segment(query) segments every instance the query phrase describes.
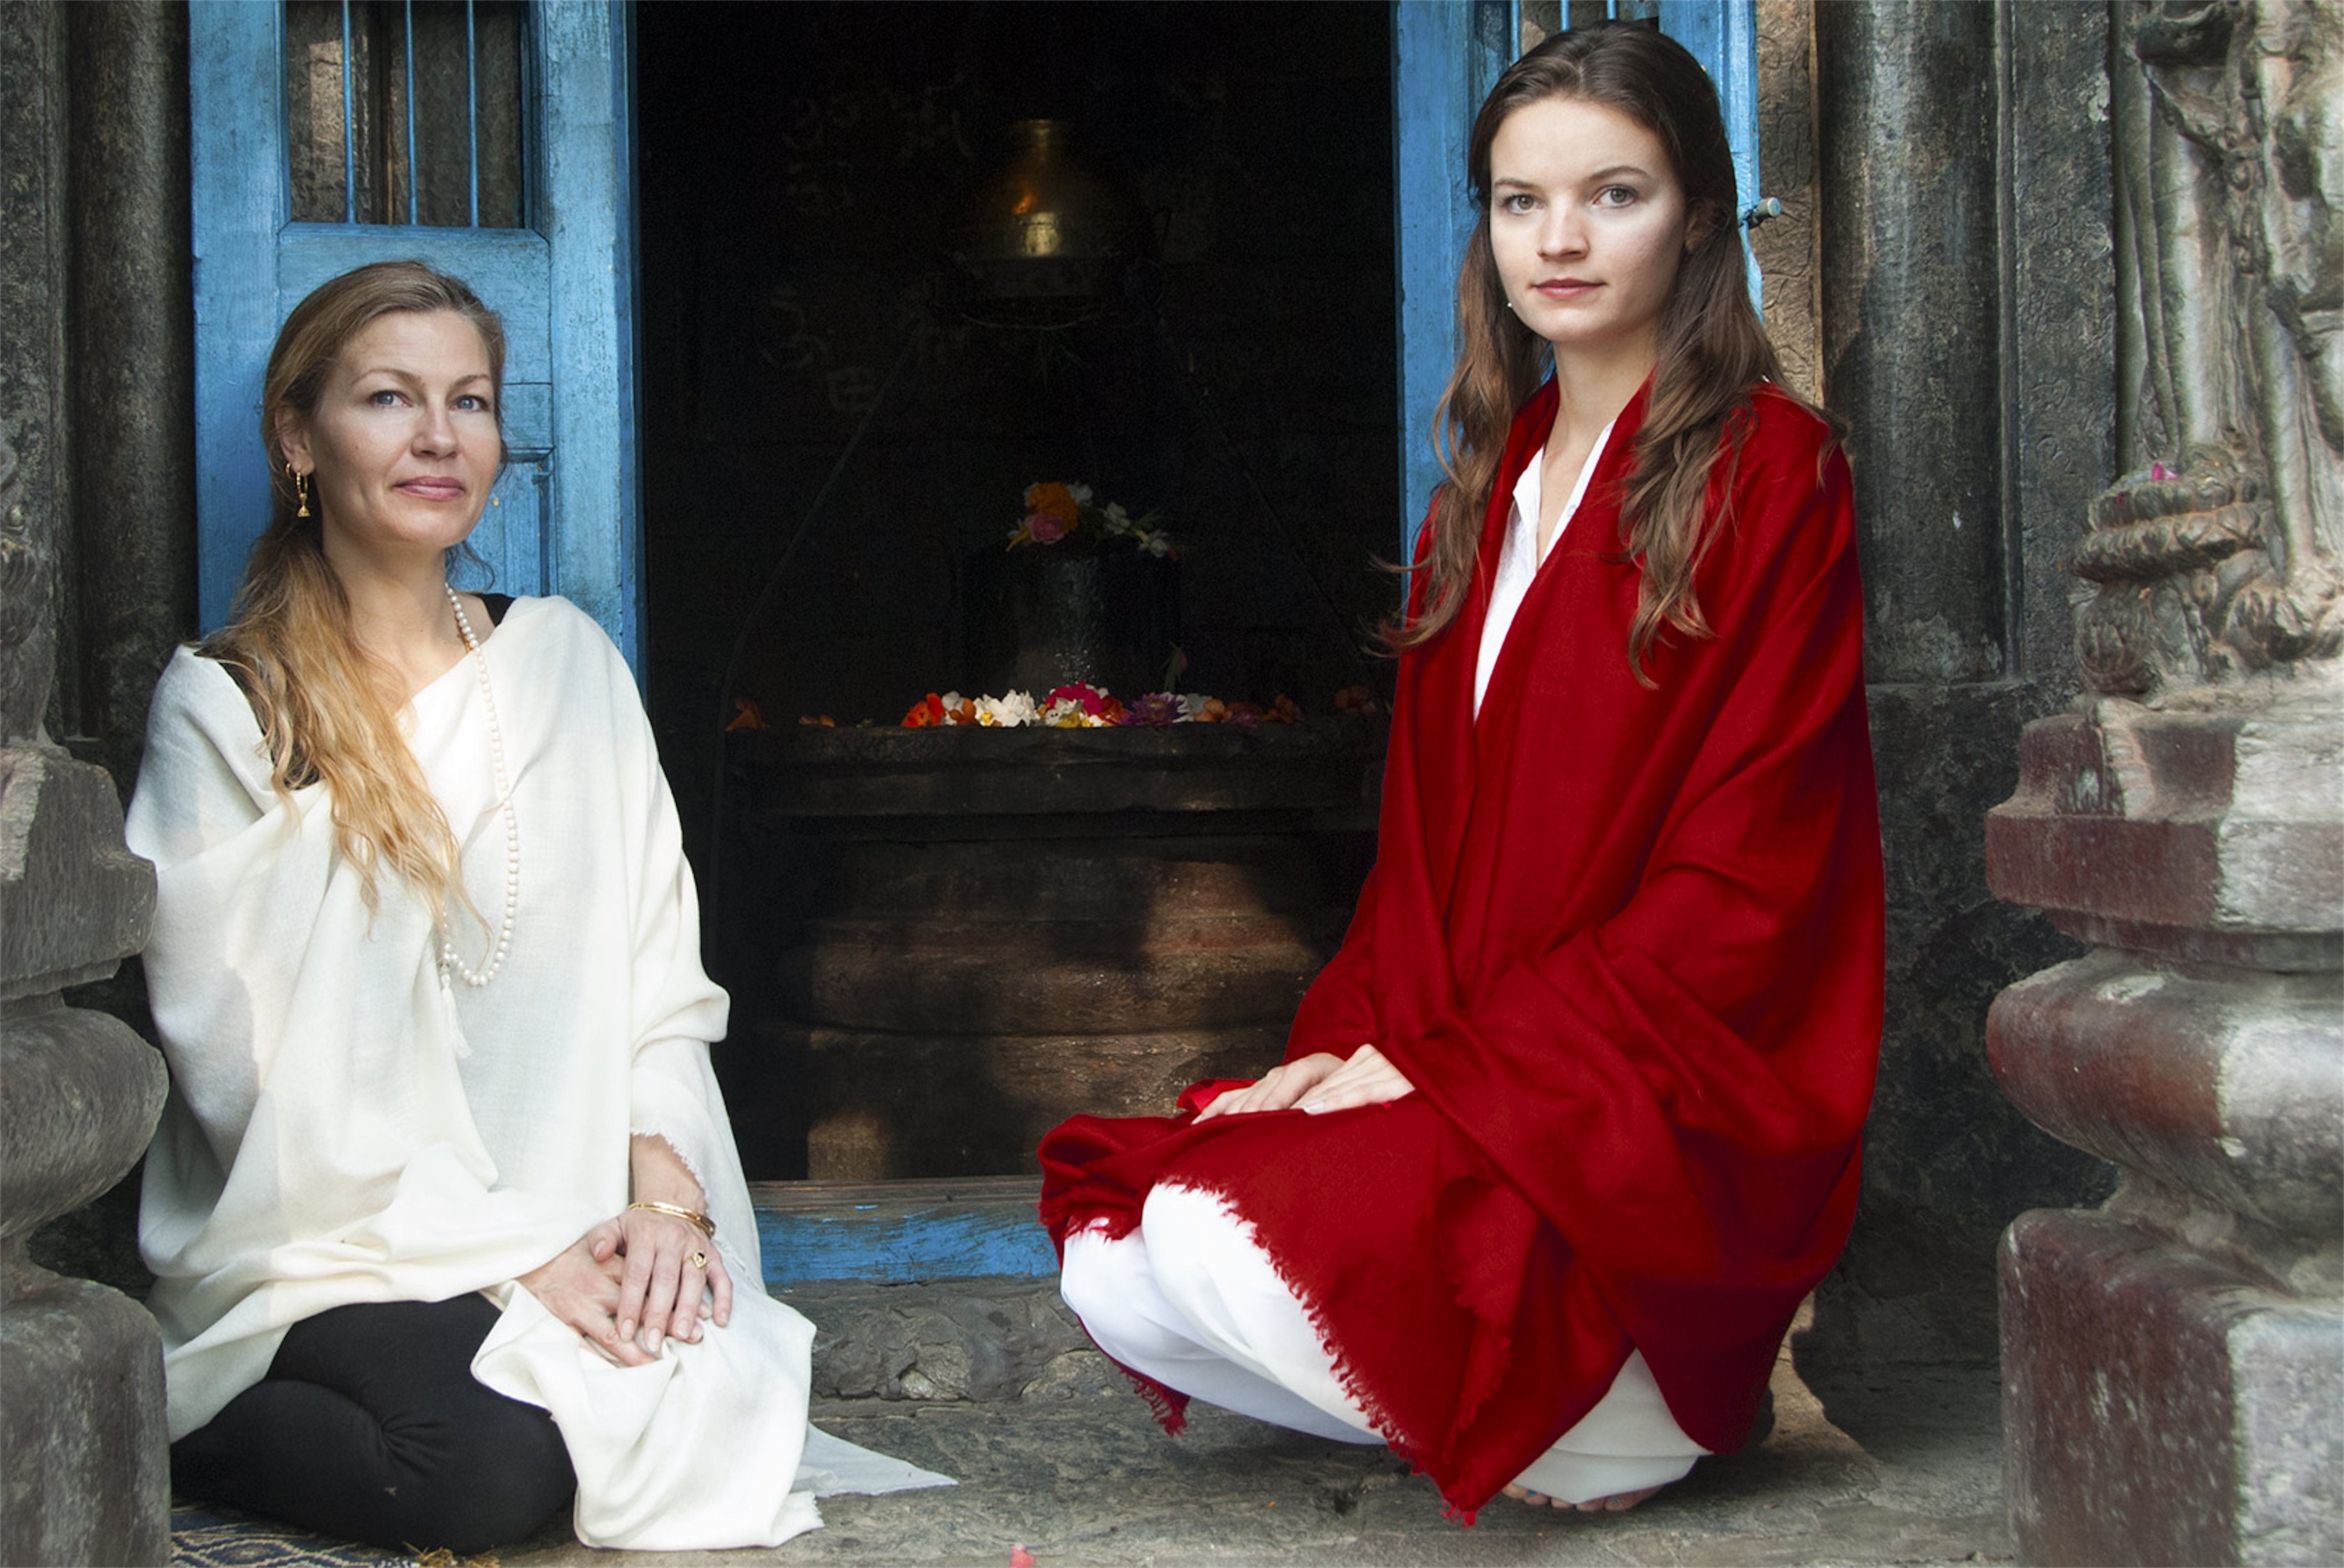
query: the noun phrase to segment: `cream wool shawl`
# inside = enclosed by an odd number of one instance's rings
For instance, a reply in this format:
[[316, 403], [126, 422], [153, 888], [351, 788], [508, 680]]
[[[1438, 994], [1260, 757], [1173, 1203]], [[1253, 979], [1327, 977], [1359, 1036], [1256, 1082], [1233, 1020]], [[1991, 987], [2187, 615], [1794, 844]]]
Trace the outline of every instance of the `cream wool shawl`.
[[[768, 1544], [820, 1522], [809, 1495], [791, 1489], [804, 1442], [811, 1325], [763, 1292], [755, 1224], [706, 1046], [725, 1032], [728, 999], [702, 972], [692, 884], [650, 729], [627, 668], [598, 626], [564, 600], [519, 600], [482, 647], [497, 698], [522, 850], [511, 956], [485, 988], [442, 981], [432, 912], [390, 878], [369, 913], [356, 868], [337, 851], [324, 786], [276, 795], [259, 730], [243, 692], [220, 664], [182, 648], [159, 683], [127, 839], [159, 872], [157, 915], [144, 962], [174, 1088], [146, 1164], [139, 1232], [165, 1340], [170, 1435], [184, 1436], [263, 1376], [290, 1324], [341, 1304], [490, 1293], [507, 1307], [473, 1367], [488, 1386], [552, 1411], [581, 1475], [577, 1530], [590, 1544], [676, 1548]], [[630, 1200], [630, 1133], [663, 1137], [699, 1177], [736, 1292], [732, 1323], [641, 1369], [611, 1368], [513, 1282]], [[466, 886], [490, 923], [503, 910], [504, 845], [477, 670], [467, 656], [413, 698], [409, 740], [462, 847]], [[458, 951], [477, 968], [490, 943], [477, 919], [456, 914]]]

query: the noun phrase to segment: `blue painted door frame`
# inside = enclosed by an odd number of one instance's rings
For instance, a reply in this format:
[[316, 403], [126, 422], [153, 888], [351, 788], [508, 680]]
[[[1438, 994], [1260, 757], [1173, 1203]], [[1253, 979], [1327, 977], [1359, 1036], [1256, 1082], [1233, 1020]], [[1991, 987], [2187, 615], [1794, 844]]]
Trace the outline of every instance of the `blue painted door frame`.
[[529, 22], [532, 227], [503, 229], [291, 222], [281, 4], [197, 4], [189, 10], [198, 464], [197, 529], [200, 619], [207, 631], [226, 621], [248, 550], [268, 518], [268, 479], [258, 428], [266, 354], [285, 315], [315, 285], [366, 261], [414, 256], [462, 278], [503, 318], [509, 337], [504, 421], [510, 460], [473, 540], [502, 592], [565, 594], [596, 619], [642, 674], [641, 543], [637, 445], [631, 8], [610, 1], [533, 5]]
[[1465, 167], [1472, 119], [1497, 77], [1519, 53], [1520, 20], [1516, 0], [1392, 0], [1396, 268], [1401, 422], [1402, 560], [1413, 560], [1419, 529], [1433, 491], [1445, 476], [1434, 450], [1434, 410], [1450, 372], [1456, 351], [1455, 307], [1458, 272], [1477, 218], [1467, 190]]
[[[1413, 559], [1420, 527], [1434, 489], [1444, 476], [1434, 448], [1433, 413], [1455, 358], [1455, 290], [1459, 269], [1476, 222], [1463, 172], [1471, 121], [1495, 79], [1519, 54], [1520, 17], [1517, 0], [1392, 0], [1395, 203], [1401, 412], [1401, 559]], [[1692, 51], [1718, 86], [1733, 157], [1740, 208], [1746, 213], [1758, 200], [1754, 0], [1658, 0], [1659, 25]], [[1749, 274], [1753, 302], [1760, 295], [1754, 260]]]

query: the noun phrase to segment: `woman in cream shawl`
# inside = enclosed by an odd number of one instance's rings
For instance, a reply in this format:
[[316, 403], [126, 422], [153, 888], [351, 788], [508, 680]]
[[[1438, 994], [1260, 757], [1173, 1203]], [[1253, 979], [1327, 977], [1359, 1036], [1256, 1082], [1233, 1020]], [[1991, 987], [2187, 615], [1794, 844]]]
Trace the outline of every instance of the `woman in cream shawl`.
[[575, 1495], [574, 1526], [589, 1544], [671, 1549], [771, 1544], [820, 1522], [803, 1476], [811, 1325], [763, 1293], [755, 1228], [707, 1049], [725, 1030], [727, 1000], [700, 969], [694, 896], [672, 804], [629, 671], [592, 621], [563, 601], [457, 593], [443, 571], [480, 518], [500, 466], [501, 328], [464, 284], [408, 261], [367, 267], [324, 285], [291, 313], [268, 362], [262, 414], [275, 499], [229, 627], [175, 658], [157, 690], [130, 841], [158, 865], [161, 899], [146, 970], [175, 1089], [146, 1167], [140, 1235], [165, 1340], [175, 1480], [180, 1491], [375, 1544], [474, 1551], [531, 1534]]

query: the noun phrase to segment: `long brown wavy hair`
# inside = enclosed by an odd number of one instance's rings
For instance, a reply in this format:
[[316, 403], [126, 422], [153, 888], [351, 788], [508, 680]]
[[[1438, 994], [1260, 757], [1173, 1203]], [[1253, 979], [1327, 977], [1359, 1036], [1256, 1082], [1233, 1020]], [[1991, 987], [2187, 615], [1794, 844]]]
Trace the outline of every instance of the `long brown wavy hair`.
[[1491, 146], [1501, 124], [1520, 108], [1553, 97], [1573, 98], [1614, 109], [1660, 140], [1686, 197], [1689, 245], [1661, 319], [1648, 410], [1636, 437], [1621, 511], [1623, 559], [1640, 562], [1642, 576], [1625, 652], [1639, 682], [1652, 684], [1642, 667], [1654, 642], [1670, 631], [1695, 639], [1712, 634], [1692, 591], [1695, 570], [1721, 527], [1704, 505], [1711, 473], [1723, 444], [1738, 458], [1741, 420], [1760, 380], [1779, 378], [1779, 362], [1749, 298], [1733, 169], [1715, 87], [1683, 46], [1647, 25], [1621, 21], [1561, 33], [1524, 55], [1501, 75], [1476, 116], [1468, 154], [1469, 191], [1480, 214], [1460, 272], [1457, 310], [1460, 353], [1436, 414], [1436, 447], [1449, 479], [1434, 499], [1421, 612], [1386, 628], [1386, 641], [1398, 650], [1427, 643], [1456, 618], [1475, 569], [1481, 527], [1514, 416], [1551, 368], [1551, 348], [1510, 311], [1490, 245]]
[[465, 906], [454, 837], [402, 731], [406, 694], [394, 674], [358, 642], [346, 592], [323, 551], [324, 485], [310, 488], [310, 515], [304, 518], [281, 440], [286, 420], [313, 418], [338, 359], [356, 336], [386, 314], [453, 312], [476, 328], [489, 361], [500, 425], [505, 340], [500, 320], [464, 283], [415, 260], [364, 266], [320, 285], [293, 309], [280, 331], [266, 368], [259, 430], [272, 476], [271, 521], [253, 548], [230, 622], [202, 644], [200, 652], [229, 667], [253, 705], [271, 761], [271, 784], [281, 799], [315, 782], [328, 785], [338, 849], [360, 870], [367, 905], [377, 907], [383, 867], [408, 883], [431, 911], [441, 909], [451, 891]]

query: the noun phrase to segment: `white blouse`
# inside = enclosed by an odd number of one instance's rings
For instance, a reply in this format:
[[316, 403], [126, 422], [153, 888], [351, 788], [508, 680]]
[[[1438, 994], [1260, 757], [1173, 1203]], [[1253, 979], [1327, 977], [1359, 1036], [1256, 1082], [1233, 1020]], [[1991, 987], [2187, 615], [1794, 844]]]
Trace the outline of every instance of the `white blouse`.
[[1616, 418], [1603, 428], [1592, 445], [1543, 551], [1537, 549], [1536, 535], [1542, 498], [1543, 448], [1531, 458], [1514, 485], [1508, 524], [1491, 591], [1491, 600], [1478, 653], [1474, 692], [1474, 711], [1476, 718], [1504, 641], [1541, 564], [1563, 534], [1582, 501], [1616, 423]]

